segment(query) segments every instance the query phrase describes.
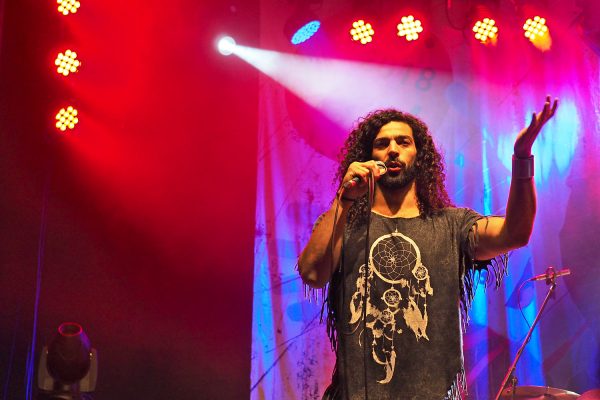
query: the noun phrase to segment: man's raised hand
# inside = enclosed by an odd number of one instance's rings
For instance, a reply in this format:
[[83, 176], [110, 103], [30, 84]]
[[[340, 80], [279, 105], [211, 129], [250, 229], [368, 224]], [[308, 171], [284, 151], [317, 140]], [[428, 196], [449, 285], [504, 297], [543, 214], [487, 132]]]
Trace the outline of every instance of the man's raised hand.
[[514, 155], [518, 158], [527, 158], [531, 156], [531, 151], [533, 144], [542, 128], [555, 114], [558, 104], [558, 99], [555, 99], [552, 104], [551, 95], [548, 95], [542, 111], [538, 113], [533, 112], [531, 121], [528, 127], [522, 129], [518, 135], [514, 145]]

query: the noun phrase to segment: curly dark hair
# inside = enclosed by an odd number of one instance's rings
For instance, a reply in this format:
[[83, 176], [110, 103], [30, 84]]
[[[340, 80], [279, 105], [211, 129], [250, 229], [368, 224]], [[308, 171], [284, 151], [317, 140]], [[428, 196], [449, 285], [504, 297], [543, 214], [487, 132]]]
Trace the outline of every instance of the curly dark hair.
[[[340, 186], [347, 170], [352, 162], [364, 162], [372, 159], [373, 142], [382, 127], [388, 123], [394, 121], [404, 122], [411, 127], [417, 151], [417, 157], [415, 161], [416, 175], [416, 187], [419, 210], [422, 217], [428, 216], [436, 211], [446, 207], [453, 206], [445, 187], [445, 176], [443, 158], [434, 145], [433, 140], [425, 123], [413, 115], [393, 109], [385, 109], [372, 112], [360, 120], [359, 124], [350, 134], [340, 152], [340, 164], [334, 181]], [[349, 211], [348, 220], [351, 225], [367, 215], [367, 193], [364, 196], [356, 200]]]

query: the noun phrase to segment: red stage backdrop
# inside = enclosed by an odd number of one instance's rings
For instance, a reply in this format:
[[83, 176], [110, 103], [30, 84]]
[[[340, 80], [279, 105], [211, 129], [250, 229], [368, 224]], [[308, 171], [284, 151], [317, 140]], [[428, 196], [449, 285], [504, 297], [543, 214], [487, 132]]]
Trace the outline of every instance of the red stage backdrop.
[[[0, 87], [0, 396], [1, 400], [30, 398], [42, 346], [51, 338], [62, 321], [80, 322], [100, 355], [96, 399], [247, 399], [250, 383], [252, 252], [254, 229], [258, 72], [239, 59], [224, 59], [214, 48], [215, 37], [228, 30], [249, 44], [258, 45], [258, 3], [253, 0], [226, 2], [170, 1], [82, 1], [78, 12], [65, 16], [58, 14], [56, 0], [5, 0], [3, 4]], [[70, 103], [79, 110], [79, 123], [73, 133], [58, 134], [53, 125], [56, 111]], [[76, 51], [82, 63], [79, 73], [59, 77], [53, 65], [57, 53], [68, 48]], [[39, 302], [36, 308], [38, 270], [40, 274]]]

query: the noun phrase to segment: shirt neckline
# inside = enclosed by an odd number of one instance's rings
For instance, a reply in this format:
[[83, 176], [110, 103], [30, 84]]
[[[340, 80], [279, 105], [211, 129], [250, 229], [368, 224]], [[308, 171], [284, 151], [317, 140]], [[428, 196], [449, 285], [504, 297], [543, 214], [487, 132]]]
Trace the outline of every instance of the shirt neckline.
[[394, 216], [388, 216], [380, 213], [374, 210], [371, 210], [372, 213], [387, 219], [405, 219], [405, 220], [418, 218], [421, 216], [420, 214], [412, 217]]

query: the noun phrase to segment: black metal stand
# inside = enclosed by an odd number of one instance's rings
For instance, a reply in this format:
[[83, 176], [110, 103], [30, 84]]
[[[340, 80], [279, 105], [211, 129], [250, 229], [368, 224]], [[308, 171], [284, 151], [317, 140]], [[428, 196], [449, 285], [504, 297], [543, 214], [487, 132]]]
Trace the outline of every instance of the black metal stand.
[[533, 331], [539, 320], [541, 315], [547, 304], [550, 297], [556, 286], [555, 279], [556, 275], [552, 274], [551, 278], [547, 280], [550, 287], [546, 296], [521, 346], [517, 352], [514, 359], [507, 372], [503, 380], [499, 390], [494, 400], [499, 400], [503, 391], [510, 380], [512, 384], [511, 399], [514, 399], [517, 380], [514, 374], [516, 367], [516, 365], [524, 349], [531, 337]]

